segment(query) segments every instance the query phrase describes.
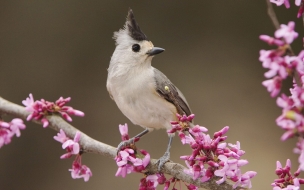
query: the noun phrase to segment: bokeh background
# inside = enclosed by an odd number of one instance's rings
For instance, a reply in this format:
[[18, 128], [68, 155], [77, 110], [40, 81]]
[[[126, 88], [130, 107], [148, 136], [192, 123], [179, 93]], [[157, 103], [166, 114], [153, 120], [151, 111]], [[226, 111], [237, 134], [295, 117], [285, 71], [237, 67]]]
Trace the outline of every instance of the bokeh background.
[[[276, 159], [285, 162], [288, 157], [293, 161], [293, 172], [297, 164], [297, 155], [291, 153], [296, 141], [291, 139], [284, 143], [279, 140], [282, 132], [275, 124], [274, 119], [282, 113], [261, 83], [264, 79], [263, 75], [265, 71], [258, 60], [259, 50], [272, 48], [257, 39], [260, 34], [274, 35], [274, 28], [267, 15], [265, 0], [170, 1], [99, 0], [95, 1], [67, 0], [40, 1], [36, 0], [0, 1], [0, 96], [18, 104], [31, 93], [38, 99], [43, 98], [53, 101], [60, 97], [73, 97], [69, 105], [86, 113], [84, 118], [73, 117], [73, 125], [93, 138], [116, 147], [120, 141], [118, 124], [129, 123], [131, 137], [139, 132], [141, 128], [132, 124], [119, 110], [116, 105], [110, 98], [106, 89], [107, 68], [115, 45], [112, 38], [113, 32], [121, 28], [124, 24], [128, 9], [131, 7], [141, 28], [156, 46], [162, 47], [167, 50], [154, 58], [153, 65], [167, 75], [183, 92], [196, 116], [195, 122], [208, 128], [211, 134], [229, 124], [228, 142], [234, 143], [240, 140], [242, 149], [246, 151], [244, 158], [249, 160], [249, 164], [242, 171], [254, 170], [259, 173], [253, 180], [253, 189], [271, 189], [270, 184], [276, 176], [274, 172]], [[27, 129], [22, 132], [21, 138], [14, 138], [11, 144], [3, 147], [0, 151], [0, 190], [29, 189], [33, 190], [74, 189], [137, 189], [141, 175], [137, 174], [128, 175], [126, 179], [114, 177], [117, 167], [113, 160], [99, 155], [87, 154], [83, 155], [83, 163], [89, 166], [94, 176], [87, 182], [72, 179], [68, 170], [71, 166], [73, 159], [62, 160], [58, 158], [64, 153], [59, 143], [53, 140], [55, 132], [27, 121]], [[154, 159], [161, 157], [166, 148], [167, 139], [165, 130], [159, 130], [147, 135], [138, 143], [138, 147], [146, 149]], [[296, 30], [303, 36], [303, 27], [301, 21], [296, 19], [296, 8], [291, 1], [292, 8], [288, 10], [283, 7], [275, 7], [281, 24], [292, 20], [297, 20]], [[191, 153], [187, 146], [182, 146], [178, 138], [174, 138], [171, 159], [176, 162], [183, 163], [178, 156]], [[293, 45], [295, 52], [299, 52], [302, 46], [300, 38]], [[284, 86], [292, 84], [288, 80]]]

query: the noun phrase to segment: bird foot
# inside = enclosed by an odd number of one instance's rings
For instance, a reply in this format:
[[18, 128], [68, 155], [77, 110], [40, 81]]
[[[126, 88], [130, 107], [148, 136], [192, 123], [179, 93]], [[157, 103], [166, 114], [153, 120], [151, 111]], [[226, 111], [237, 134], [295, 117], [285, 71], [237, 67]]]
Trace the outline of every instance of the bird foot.
[[117, 147], [117, 154], [124, 148], [130, 146], [131, 148], [135, 148], [133, 147], [134, 145], [134, 138], [131, 138], [131, 139], [120, 142], [120, 143]]
[[166, 151], [164, 155], [160, 158], [159, 159], [157, 162], [158, 164], [158, 170], [160, 173], [161, 169], [165, 163], [169, 161], [170, 157], [170, 152], [168, 151]]

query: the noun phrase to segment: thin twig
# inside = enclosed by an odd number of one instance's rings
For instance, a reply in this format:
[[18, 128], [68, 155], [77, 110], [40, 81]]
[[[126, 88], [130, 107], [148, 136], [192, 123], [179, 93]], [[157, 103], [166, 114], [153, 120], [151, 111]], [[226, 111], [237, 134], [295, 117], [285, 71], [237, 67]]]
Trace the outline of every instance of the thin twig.
[[267, 12], [275, 28], [278, 29], [280, 28], [280, 24], [275, 13], [271, 2], [269, 1], [271, 0], [266, 0], [267, 6]]
[[[106, 144], [98, 141], [90, 137], [77, 129], [68, 123], [60, 117], [56, 115], [46, 117], [51, 124], [47, 127], [58, 131], [61, 129], [66, 133], [66, 135], [73, 139], [77, 131], [81, 132], [80, 139], [80, 144], [83, 149], [85, 153], [93, 153], [102, 155], [113, 159], [115, 158], [117, 149], [112, 146]], [[161, 172], [170, 175], [187, 183], [190, 183], [202, 188], [210, 190], [233, 190], [232, 185], [226, 182], [219, 185], [215, 183], [218, 178], [215, 177], [207, 182], [202, 183], [199, 179], [193, 181], [192, 177], [184, 173], [185, 167], [180, 164], [171, 162], [167, 162], [164, 166]], [[6, 100], [0, 97], [0, 112], [10, 115], [26, 119], [29, 114], [24, 107], [13, 103]], [[145, 172], [154, 173], [158, 173], [158, 164], [156, 159], [151, 159], [151, 161], [147, 168]], [[38, 120], [33, 122], [41, 124]], [[244, 188], [235, 188], [238, 189], [246, 189]]]
[[[276, 15], [275, 11], [274, 11], [272, 3], [271, 4], [270, 0], [266, 0], [267, 6], [267, 12], [275, 28], [278, 29], [280, 28], [280, 24]], [[291, 55], [292, 57], [294, 54], [294, 53], [291, 47], [289, 46], [291, 45], [288, 45], [287, 50], [287, 54]]]

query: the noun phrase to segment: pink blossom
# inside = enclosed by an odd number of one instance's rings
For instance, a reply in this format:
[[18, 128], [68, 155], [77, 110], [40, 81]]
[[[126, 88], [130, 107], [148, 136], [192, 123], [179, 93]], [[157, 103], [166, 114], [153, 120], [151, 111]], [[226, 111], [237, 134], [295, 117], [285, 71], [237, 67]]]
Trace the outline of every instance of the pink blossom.
[[20, 137], [21, 133], [20, 134], [20, 129], [22, 129], [22, 130], [26, 128], [26, 126], [24, 124], [22, 119], [17, 118], [13, 119], [10, 123], [10, 129], [12, 133], [16, 134], [17, 137]]
[[238, 178], [237, 182], [233, 185], [233, 188], [236, 188], [238, 186], [250, 188], [252, 187], [251, 182], [251, 180], [250, 179], [254, 177], [257, 173], [258, 172], [252, 171], [248, 171], [245, 173], [241, 175], [240, 170], [238, 170], [237, 173]]
[[8, 123], [3, 121], [0, 121], [0, 148], [4, 145], [9, 144], [14, 136], [20, 137], [21, 133], [20, 130], [22, 130], [26, 128], [26, 127], [23, 122], [24, 121], [18, 118], [14, 118], [11, 122]]
[[268, 92], [270, 92], [271, 97], [275, 97], [280, 91], [282, 84], [282, 80], [281, 78], [277, 76], [272, 79], [266, 80], [262, 82], [263, 86], [265, 86], [266, 87]]
[[274, 181], [271, 185], [273, 186], [273, 190], [299, 190], [300, 188], [300, 180], [302, 184], [303, 183], [303, 179], [300, 179], [296, 177], [299, 175], [299, 171], [297, 171], [292, 175], [290, 171], [291, 167], [291, 161], [288, 159], [287, 159], [285, 167], [283, 168], [281, 163], [278, 160], [276, 164], [276, 168], [275, 172], [277, 176], [278, 175], [279, 178]]
[[36, 111], [33, 109], [34, 101], [34, 99], [32, 94], [30, 92], [29, 96], [30, 97], [28, 97], [24, 100], [22, 101], [23, 105], [27, 106], [26, 107], [26, 110], [30, 112]]
[[303, 0], [295, 0], [295, 4], [296, 6], [300, 6], [302, 1]]
[[299, 139], [297, 143], [296, 148], [293, 149], [293, 152], [297, 154], [301, 154], [300, 155], [298, 159], [299, 165], [300, 163], [299, 168], [300, 170], [304, 171], [304, 139], [300, 138]]
[[71, 100], [71, 98], [65, 98], [60, 97], [55, 103], [47, 101], [43, 99], [35, 101], [32, 94], [30, 94], [29, 97], [22, 101], [22, 103], [26, 106], [26, 110], [30, 112], [30, 113], [27, 118], [28, 121], [32, 119], [39, 120], [43, 123], [43, 127], [47, 127], [49, 124], [49, 122], [46, 117], [47, 115], [51, 115], [53, 113], [60, 113], [64, 119], [68, 121], [72, 121], [72, 118], [68, 115], [83, 116], [84, 116], [84, 113], [78, 110], [76, 110], [69, 106], [65, 106], [65, 104]]
[[297, 6], [301, 6], [300, 7], [297, 14], [297, 18], [299, 18], [303, 15], [304, 9], [304, 4], [302, 0], [296, 0], [296, 4], [300, 4]]
[[241, 150], [240, 147], [240, 143], [238, 140], [235, 145], [230, 143], [227, 144], [232, 148], [230, 148], [231, 150], [232, 151], [236, 153], [237, 155], [241, 156], [245, 154], [245, 151]]
[[149, 175], [145, 177], [140, 180], [139, 190], [156, 190], [156, 188], [158, 184], [158, 178], [157, 174], [152, 174], [154, 175]]
[[242, 176], [240, 176], [240, 171], [239, 167], [246, 165], [249, 162], [245, 160], [229, 159], [225, 156], [224, 155], [220, 155], [218, 158], [221, 160], [220, 165], [222, 165], [222, 168], [215, 171], [214, 174], [215, 175], [222, 178], [215, 183], [219, 184], [223, 183], [227, 178], [235, 179], [238, 179]]
[[286, 43], [290, 44], [292, 43], [294, 39], [298, 37], [298, 33], [294, 31], [295, 25], [296, 24], [292, 21], [291, 21], [287, 24], [289, 25], [282, 24], [280, 25], [280, 29], [276, 30], [275, 35], [276, 38], [284, 38], [286, 42]]
[[126, 124], [124, 125], [119, 125], [119, 130], [121, 134], [122, 140], [124, 141], [125, 140], [129, 140], [128, 129], [128, 125]]
[[263, 41], [269, 44], [269, 45], [273, 45], [282, 46], [284, 45], [284, 42], [282, 40], [271, 37], [267, 35], [260, 35], [259, 38]]
[[11, 141], [12, 136], [13, 138], [13, 134], [10, 132], [11, 131], [5, 128], [0, 128], [0, 148], [4, 145], [9, 144]]
[[70, 139], [66, 136], [66, 135], [64, 131], [63, 131], [61, 128], [59, 133], [57, 133], [57, 136], [54, 136], [54, 139], [59, 142], [62, 143], [66, 142], [66, 141]]
[[284, 94], [282, 94], [281, 97], [278, 97], [276, 102], [278, 106], [284, 109], [285, 110], [291, 109], [293, 107], [294, 103], [292, 99], [292, 98], [289, 97]]
[[270, 0], [270, 2], [271, 2], [277, 5], [277, 6], [281, 6], [283, 3], [287, 9], [288, 7], [289, 9], [290, 5], [289, 0]]
[[192, 165], [192, 166], [187, 162], [189, 161], [185, 161], [186, 165], [187, 165], [187, 169], [184, 170], [185, 173], [189, 175], [194, 179], [192, 180], [196, 180], [197, 178], [205, 176], [206, 170], [203, 165]]
[[150, 162], [150, 156], [146, 151], [142, 150], [140, 150], [141, 155], [142, 153], [143, 158], [137, 158], [137, 155], [136, 155], [134, 150], [129, 148], [125, 148], [124, 150], [119, 151], [117, 156], [115, 158], [116, 163], [118, 167], [118, 169], [115, 175], [116, 176], [120, 176], [125, 177], [127, 173], [128, 174], [132, 172], [140, 172], [146, 168], [146, 167]]
[[79, 157], [78, 155], [72, 165], [72, 169], [69, 169], [69, 170], [71, 173], [72, 178], [74, 179], [83, 178], [86, 183], [92, 175], [91, 169], [86, 166], [87, 165], [82, 165], [81, 162], [81, 157], [79, 154]]
[[65, 132], [61, 129], [60, 128], [60, 132], [55, 136], [54, 135], [54, 140], [58, 141], [58, 142], [62, 143], [62, 148], [66, 150], [67, 152], [67, 153], [62, 155], [60, 158], [63, 159], [69, 158], [73, 155], [78, 155], [80, 152], [80, 146], [78, 142], [80, 141], [80, 138], [81, 134], [78, 130], [76, 133], [73, 140], [72, 140], [66, 136]]
[[62, 145], [62, 148], [66, 150], [68, 153], [65, 154], [60, 157], [62, 159], [70, 158], [73, 154], [75, 155], [79, 154], [80, 148], [80, 146], [78, 142], [79, 142], [81, 133], [78, 130], [75, 135], [74, 140], [69, 139], [65, 141]]

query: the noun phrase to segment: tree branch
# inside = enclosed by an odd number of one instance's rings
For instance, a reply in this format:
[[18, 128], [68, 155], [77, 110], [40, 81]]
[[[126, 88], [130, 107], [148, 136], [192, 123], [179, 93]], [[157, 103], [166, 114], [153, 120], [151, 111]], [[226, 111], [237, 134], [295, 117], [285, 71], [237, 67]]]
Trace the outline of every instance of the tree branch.
[[267, 12], [275, 28], [278, 29], [280, 28], [280, 24], [275, 13], [271, 2], [269, 1], [271, 0], [266, 0], [267, 6]]
[[[117, 149], [111, 146], [98, 141], [90, 137], [84, 133], [80, 131], [68, 123], [59, 116], [55, 115], [46, 117], [49, 121], [50, 125], [48, 127], [58, 132], [61, 128], [66, 134], [66, 135], [73, 139], [77, 131], [81, 132], [80, 144], [84, 152], [89, 153], [93, 153], [102, 155], [113, 159], [115, 158]], [[185, 182], [193, 184], [197, 186], [205, 189], [220, 190], [233, 190], [232, 185], [226, 182], [219, 185], [215, 181], [219, 179], [215, 177], [206, 182], [202, 183], [199, 179], [193, 181], [192, 177], [184, 173], [185, 167], [180, 164], [171, 162], [167, 162], [164, 166], [161, 172], [172, 176]], [[29, 114], [24, 107], [13, 103], [6, 100], [0, 97], [0, 113], [4, 113], [25, 119]], [[158, 165], [156, 159], [151, 159], [151, 161], [147, 168], [145, 172], [154, 173], [158, 173]], [[41, 124], [39, 121], [33, 121], [36, 123]], [[235, 189], [246, 189], [244, 188], [239, 188], [239, 187]]]

